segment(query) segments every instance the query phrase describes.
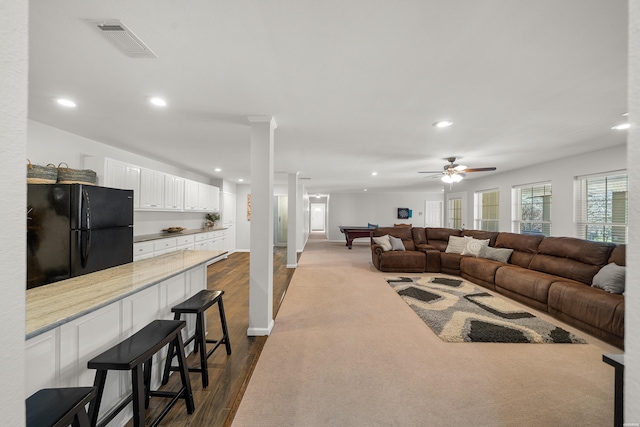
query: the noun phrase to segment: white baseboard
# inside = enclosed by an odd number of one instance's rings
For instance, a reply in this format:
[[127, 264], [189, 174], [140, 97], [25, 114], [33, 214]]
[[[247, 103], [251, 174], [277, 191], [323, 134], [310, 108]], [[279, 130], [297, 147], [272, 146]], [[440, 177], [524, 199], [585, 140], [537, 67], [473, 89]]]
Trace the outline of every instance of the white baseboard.
[[274, 325], [274, 321], [275, 320], [271, 319], [268, 327], [266, 328], [255, 328], [249, 327], [247, 331], [247, 336], [268, 336], [272, 330]]
[[288, 264], [287, 263], [286, 268], [290, 269], [288, 268], [297, 268], [297, 264]]

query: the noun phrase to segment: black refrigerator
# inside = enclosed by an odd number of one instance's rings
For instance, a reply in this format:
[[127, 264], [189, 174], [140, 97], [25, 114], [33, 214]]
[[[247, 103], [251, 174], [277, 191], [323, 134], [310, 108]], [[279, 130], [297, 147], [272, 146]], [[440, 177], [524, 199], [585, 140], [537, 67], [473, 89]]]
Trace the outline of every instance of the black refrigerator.
[[27, 289], [131, 262], [133, 258], [133, 191], [79, 184], [28, 184], [27, 205]]

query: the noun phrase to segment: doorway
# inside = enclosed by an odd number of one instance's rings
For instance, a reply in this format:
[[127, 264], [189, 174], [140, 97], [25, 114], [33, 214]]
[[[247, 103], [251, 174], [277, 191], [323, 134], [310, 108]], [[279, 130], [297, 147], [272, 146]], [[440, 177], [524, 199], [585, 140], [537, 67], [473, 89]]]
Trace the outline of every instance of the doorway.
[[443, 226], [443, 202], [439, 201], [425, 201], [425, 215], [424, 219], [425, 223], [424, 226], [429, 227], [438, 228]]
[[310, 206], [311, 213], [310, 216], [310, 221], [311, 231], [325, 231], [325, 225], [326, 205], [322, 203], [311, 203]]
[[275, 228], [275, 241], [274, 245], [278, 247], [286, 247], [288, 243], [288, 196], [276, 196], [276, 213], [275, 217], [276, 221]]

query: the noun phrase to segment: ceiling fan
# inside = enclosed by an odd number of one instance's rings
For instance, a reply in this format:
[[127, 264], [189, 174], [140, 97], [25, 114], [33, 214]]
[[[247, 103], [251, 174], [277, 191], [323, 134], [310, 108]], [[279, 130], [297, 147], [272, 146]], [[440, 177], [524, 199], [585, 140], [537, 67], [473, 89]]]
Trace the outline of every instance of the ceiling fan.
[[422, 173], [441, 174], [441, 180], [446, 183], [452, 184], [456, 182], [460, 182], [464, 178], [468, 172], [477, 172], [492, 171], [496, 170], [496, 167], [472, 168], [468, 168], [467, 166], [455, 164], [457, 157], [449, 157], [444, 159], [450, 163], [444, 166], [442, 171], [422, 171], [417, 173]]

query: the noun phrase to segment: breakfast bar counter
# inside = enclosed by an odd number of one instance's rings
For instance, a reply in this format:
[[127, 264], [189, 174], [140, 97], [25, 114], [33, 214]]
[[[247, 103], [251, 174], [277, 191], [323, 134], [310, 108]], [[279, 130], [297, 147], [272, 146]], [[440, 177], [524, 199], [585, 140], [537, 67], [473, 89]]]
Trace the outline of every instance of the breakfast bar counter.
[[226, 254], [226, 251], [179, 251], [152, 258], [138, 261], [69, 279], [32, 289], [26, 291], [26, 335], [27, 339], [91, 312], [186, 271], [199, 265], [206, 264], [215, 259]]
[[[154, 320], [173, 318], [172, 307], [183, 302], [200, 291], [207, 288], [207, 266], [226, 256], [227, 251], [203, 250], [180, 250], [31, 289], [26, 291], [25, 398], [38, 390], [45, 388], [91, 386], [94, 380], [95, 371], [87, 368], [87, 362], [96, 355], [128, 338]], [[118, 374], [107, 377], [107, 384], [101, 406], [99, 418], [103, 418], [106, 412], [115, 407], [130, 393], [130, 388], [125, 387]], [[154, 388], [160, 384], [163, 364], [166, 357], [166, 350], [155, 355], [150, 379]], [[131, 416], [132, 411], [129, 407], [110, 422], [108, 426], [123, 426]], [[195, 331], [195, 319], [189, 317], [183, 334], [191, 336]], [[186, 349], [187, 353], [193, 350], [192, 342]]]

